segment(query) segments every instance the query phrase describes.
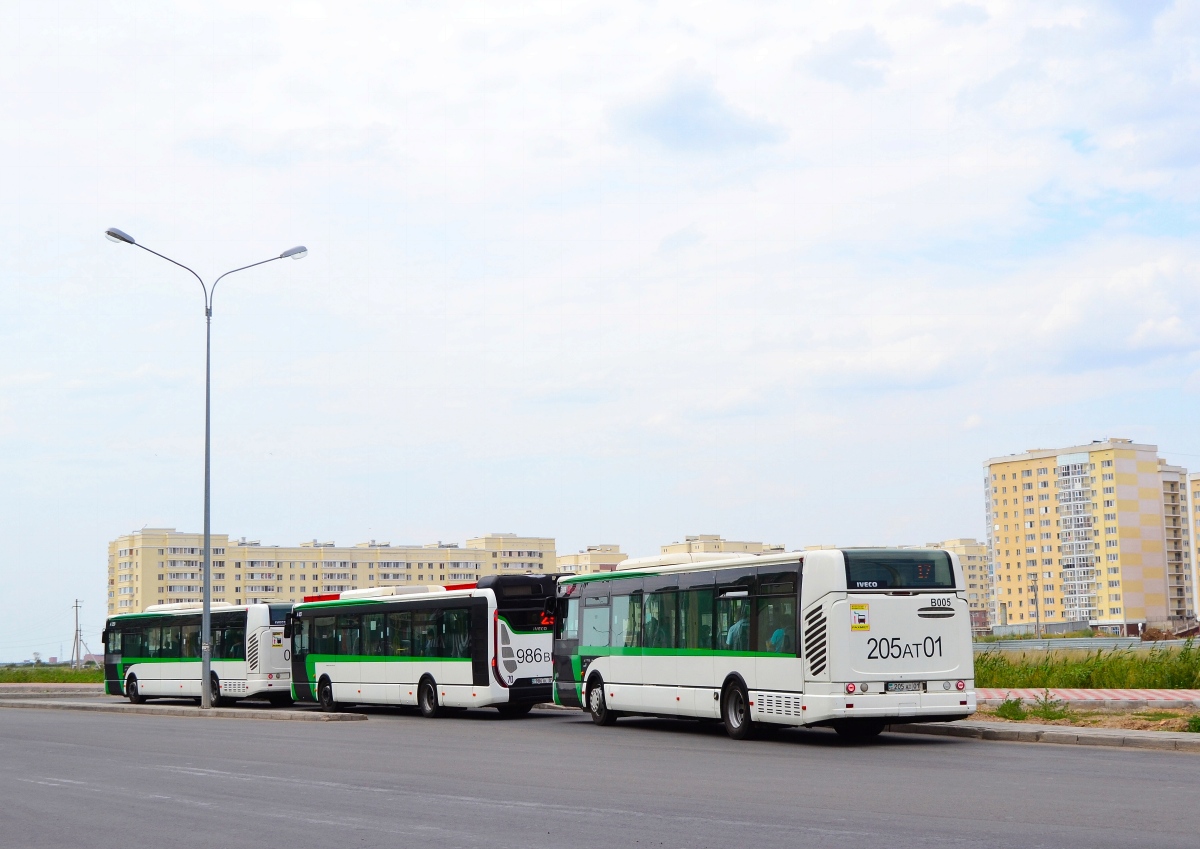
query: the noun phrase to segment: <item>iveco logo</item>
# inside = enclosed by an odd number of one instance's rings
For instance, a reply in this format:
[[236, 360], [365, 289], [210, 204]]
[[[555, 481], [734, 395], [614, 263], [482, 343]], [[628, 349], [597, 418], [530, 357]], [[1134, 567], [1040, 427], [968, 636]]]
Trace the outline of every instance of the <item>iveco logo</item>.
[[855, 585], [859, 588], [878, 588], [878, 582], [872, 581], [858, 581]]

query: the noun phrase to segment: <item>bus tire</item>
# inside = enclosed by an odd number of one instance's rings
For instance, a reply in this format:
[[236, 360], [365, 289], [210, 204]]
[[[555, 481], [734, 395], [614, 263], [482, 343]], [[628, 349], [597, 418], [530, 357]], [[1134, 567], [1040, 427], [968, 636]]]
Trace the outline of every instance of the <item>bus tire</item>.
[[142, 704], [147, 700], [140, 693], [136, 676], [130, 675], [126, 681], [125, 692], [127, 697], [132, 704]]
[[328, 713], [338, 712], [340, 706], [333, 696], [332, 685], [330, 679], [322, 677], [318, 685], [318, 700], [321, 710]]
[[750, 715], [748, 695], [744, 684], [735, 680], [727, 684], [721, 698], [721, 715], [728, 736], [735, 740], [744, 740], [751, 736], [755, 727]]
[[884, 729], [887, 721], [880, 719], [860, 719], [856, 720], [846, 720], [835, 723], [833, 727], [838, 736], [844, 740], [851, 742], [864, 742], [878, 736]]
[[587, 707], [593, 721], [598, 726], [610, 726], [614, 724], [618, 716], [616, 712], [608, 708], [604, 693], [604, 682], [598, 675], [590, 681], [587, 696]]
[[529, 703], [523, 704], [504, 704], [497, 706], [498, 711], [502, 718], [516, 718], [528, 715], [532, 709], [533, 705]]
[[293, 700], [290, 694], [286, 693], [273, 693], [268, 695], [268, 700], [271, 706], [275, 708], [284, 708], [292, 706]]
[[228, 704], [228, 700], [221, 695], [219, 676], [213, 671], [210, 676], [209, 689], [211, 707], [223, 707]]
[[438, 700], [436, 685], [432, 678], [425, 678], [420, 683], [418, 689], [418, 706], [423, 717], [430, 718], [439, 717], [442, 713], [442, 708]]

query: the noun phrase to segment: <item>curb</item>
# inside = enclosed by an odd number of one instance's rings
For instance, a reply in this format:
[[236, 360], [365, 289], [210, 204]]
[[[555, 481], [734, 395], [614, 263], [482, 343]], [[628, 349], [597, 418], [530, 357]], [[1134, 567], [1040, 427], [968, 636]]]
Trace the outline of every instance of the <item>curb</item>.
[[[1200, 708], [1200, 700], [1182, 699], [1059, 699], [1064, 705], [1074, 708], [1098, 708], [1121, 709], [1159, 708]], [[1004, 703], [1005, 699], [989, 698], [979, 698], [976, 704], [991, 706], [998, 706]], [[1023, 697], [1019, 699], [1025, 704], [1032, 705], [1039, 701], [1035, 698]]]
[[1200, 754], [1200, 735], [1183, 732], [1136, 732], [1117, 729], [1089, 730], [1058, 726], [1042, 726], [1022, 727], [1015, 723], [960, 723], [947, 724], [896, 724], [888, 726], [886, 730], [898, 733], [978, 739], [993, 741], [1095, 746], [1181, 751]]
[[207, 719], [232, 719], [294, 721], [364, 721], [368, 719], [367, 715], [356, 713], [328, 713], [305, 710], [245, 710], [225, 708], [215, 708], [204, 711], [197, 707], [81, 703], [38, 700], [22, 701], [14, 699], [2, 699], [0, 703], [0, 708], [17, 708], [82, 711]]

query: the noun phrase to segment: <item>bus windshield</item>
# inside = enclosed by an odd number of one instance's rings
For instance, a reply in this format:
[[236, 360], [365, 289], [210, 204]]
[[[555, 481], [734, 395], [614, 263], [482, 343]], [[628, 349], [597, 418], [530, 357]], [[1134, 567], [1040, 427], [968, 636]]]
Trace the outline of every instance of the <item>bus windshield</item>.
[[919, 550], [903, 551], [866, 549], [844, 551], [848, 590], [902, 589], [907, 590], [941, 590], [954, 589], [954, 578], [951, 558], [946, 552], [938, 550]]

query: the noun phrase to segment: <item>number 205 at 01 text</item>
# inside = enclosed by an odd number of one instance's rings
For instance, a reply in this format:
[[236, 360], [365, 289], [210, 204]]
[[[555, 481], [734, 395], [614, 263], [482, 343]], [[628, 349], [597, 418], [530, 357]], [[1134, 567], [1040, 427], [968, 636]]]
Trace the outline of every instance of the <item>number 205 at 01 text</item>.
[[871, 638], [867, 639], [868, 647], [868, 659], [893, 659], [942, 657], [942, 638], [927, 636], [923, 640], [912, 642], [902, 642], [899, 637], [885, 638]]

